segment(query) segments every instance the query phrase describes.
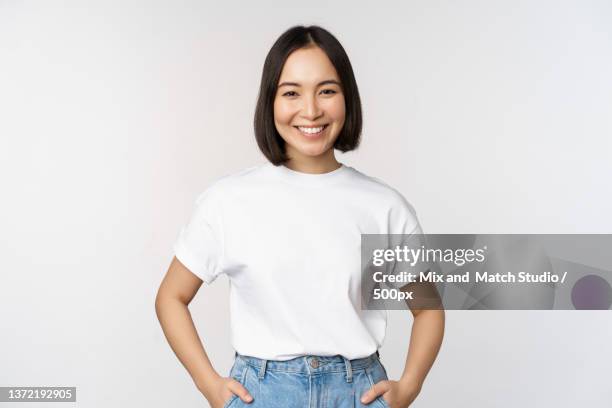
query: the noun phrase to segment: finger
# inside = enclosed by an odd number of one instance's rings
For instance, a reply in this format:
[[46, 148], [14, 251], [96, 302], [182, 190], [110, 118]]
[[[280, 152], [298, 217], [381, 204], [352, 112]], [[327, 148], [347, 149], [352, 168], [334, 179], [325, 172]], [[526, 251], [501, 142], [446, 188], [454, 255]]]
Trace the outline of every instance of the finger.
[[362, 403], [368, 404], [374, 400], [379, 396], [385, 393], [386, 392], [386, 388], [382, 381], [378, 383], [374, 384], [371, 388], [362, 395], [361, 400]]
[[368, 404], [375, 400], [378, 396], [375, 392], [371, 389], [364, 393], [361, 398], [361, 402], [365, 404]]
[[230, 387], [231, 391], [243, 401], [248, 403], [252, 401], [253, 397], [249, 394], [248, 390], [239, 382], [235, 380], [231, 382]]

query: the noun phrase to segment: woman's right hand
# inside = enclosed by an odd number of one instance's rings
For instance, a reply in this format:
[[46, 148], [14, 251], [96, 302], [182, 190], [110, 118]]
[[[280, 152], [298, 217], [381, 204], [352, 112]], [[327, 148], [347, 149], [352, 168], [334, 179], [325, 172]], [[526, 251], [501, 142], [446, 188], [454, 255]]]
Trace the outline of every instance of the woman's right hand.
[[246, 403], [250, 403], [253, 399], [246, 388], [241, 383], [230, 377], [224, 377], [218, 376], [208, 388], [209, 392], [205, 396], [210, 404], [211, 408], [223, 408], [228, 401], [235, 395]]

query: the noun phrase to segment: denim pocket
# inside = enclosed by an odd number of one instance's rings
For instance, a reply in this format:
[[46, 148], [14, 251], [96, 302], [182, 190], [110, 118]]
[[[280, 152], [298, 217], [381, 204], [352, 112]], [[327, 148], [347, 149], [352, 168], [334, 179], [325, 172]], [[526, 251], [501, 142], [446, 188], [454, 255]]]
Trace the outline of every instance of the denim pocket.
[[[229, 377], [237, 381], [241, 384], [246, 388], [246, 378], [248, 370], [248, 365], [244, 362], [236, 359], [230, 371]], [[236, 394], [232, 394], [229, 400], [226, 401], [223, 408], [228, 408], [239, 398]]]
[[385, 367], [384, 366], [380, 360], [377, 360], [376, 363], [379, 367], [383, 370], [385, 377], [384, 379], [388, 380], [388, 374]]
[[[366, 373], [369, 381], [372, 386], [377, 383], [384, 380], [388, 380], [387, 376], [386, 371], [380, 362], [378, 360], [366, 368]], [[379, 407], [386, 408], [390, 408], [389, 404], [387, 403], [381, 395], [374, 400], [377, 402]]]

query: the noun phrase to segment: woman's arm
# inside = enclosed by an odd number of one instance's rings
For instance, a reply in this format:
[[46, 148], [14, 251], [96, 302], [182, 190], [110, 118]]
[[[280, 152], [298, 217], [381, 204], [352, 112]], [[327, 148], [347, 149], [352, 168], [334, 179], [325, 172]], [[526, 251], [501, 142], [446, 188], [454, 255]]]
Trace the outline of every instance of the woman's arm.
[[408, 284], [400, 290], [416, 291], [420, 300], [416, 302], [407, 301], [414, 318], [404, 372], [398, 381], [380, 381], [362, 397], [362, 402], [368, 403], [384, 393], [383, 397], [392, 408], [404, 408], [409, 406], [416, 398], [420, 392], [426, 377], [434, 362], [440, 349], [444, 335], [445, 315], [441, 300], [435, 286], [429, 284], [423, 285]]
[[401, 290], [413, 291], [415, 295], [415, 300], [407, 300], [406, 302], [412, 313], [414, 318], [405, 369], [400, 380], [407, 388], [417, 390], [417, 395], [420, 390], [428, 373], [434, 362], [442, 343], [445, 323], [445, 314], [441, 298], [435, 285], [431, 283], [413, 283], [405, 286]]
[[204, 349], [193, 322], [188, 306], [202, 284], [202, 280], [192, 273], [175, 257], [174, 257], [158, 291], [155, 302], [156, 312], [166, 338], [175, 354], [189, 373], [198, 389], [202, 392], [213, 407], [222, 405], [234, 394], [238, 395], [243, 401], [248, 402], [248, 392], [238, 381], [220, 376], [214, 369]]
[[422, 387], [426, 377], [436, 358], [442, 343], [445, 323], [445, 314], [444, 310], [430, 309], [432, 310], [411, 310], [414, 317], [405, 368], [403, 373], [399, 381], [402, 390], [406, 391], [410, 403], [416, 398]]

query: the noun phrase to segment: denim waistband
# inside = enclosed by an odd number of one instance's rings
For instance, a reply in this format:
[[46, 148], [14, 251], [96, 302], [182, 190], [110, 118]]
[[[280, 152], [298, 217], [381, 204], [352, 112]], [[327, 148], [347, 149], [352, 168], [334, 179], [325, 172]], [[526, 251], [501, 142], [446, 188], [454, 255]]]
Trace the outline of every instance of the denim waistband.
[[277, 360], [268, 360], [250, 356], [242, 355], [236, 352], [235, 358], [242, 361], [253, 368], [258, 374], [258, 378], [263, 378], [266, 371], [276, 371], [307, 375], [314, 375], [326, 373], [341, 372], [345, 372], [347, 381], [351, 383], [353, 370], [359, 370], [367, 368], [379, 358], [379, 352], [377, 351], [368, 357], [350, 360], [340, 355], [330, 356], [324, 356], [306, 355], [283, 361]]

